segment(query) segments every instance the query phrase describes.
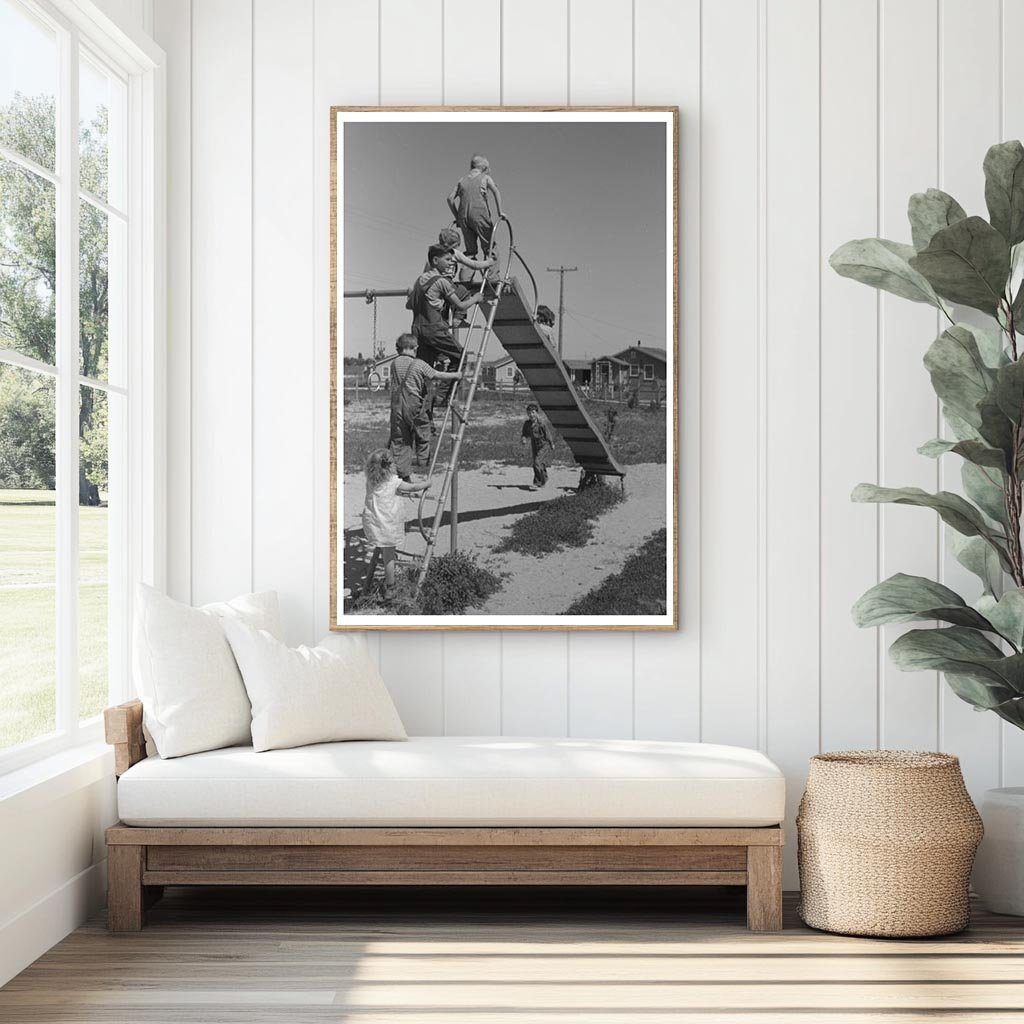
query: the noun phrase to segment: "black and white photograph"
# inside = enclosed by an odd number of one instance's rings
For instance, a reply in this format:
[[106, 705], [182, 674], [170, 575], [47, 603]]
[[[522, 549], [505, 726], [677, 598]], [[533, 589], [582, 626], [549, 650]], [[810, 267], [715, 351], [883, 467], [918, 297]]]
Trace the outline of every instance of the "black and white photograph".
[[336, 108], [332, 112], [332, 575], [334, 628], [676, 628], [676, 486], [677, 406], [675, 109], [513, 110], [371, 110]]

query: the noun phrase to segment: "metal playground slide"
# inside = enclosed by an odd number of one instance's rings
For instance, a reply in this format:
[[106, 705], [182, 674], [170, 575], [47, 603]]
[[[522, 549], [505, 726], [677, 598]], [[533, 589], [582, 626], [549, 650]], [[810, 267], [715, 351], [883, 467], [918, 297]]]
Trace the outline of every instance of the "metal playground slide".
[[587, 412], [569, 377], [567, 370], [556, 352], [535, 321], [517, 279], [512, 277], [500, 297], [493, 323], [493, 332], [522, 373], [535, 400], [549, 421], [565, 441], [582, 470], [587, 474], [625, 477], [625, 471], [613, 457], [600, 431]]

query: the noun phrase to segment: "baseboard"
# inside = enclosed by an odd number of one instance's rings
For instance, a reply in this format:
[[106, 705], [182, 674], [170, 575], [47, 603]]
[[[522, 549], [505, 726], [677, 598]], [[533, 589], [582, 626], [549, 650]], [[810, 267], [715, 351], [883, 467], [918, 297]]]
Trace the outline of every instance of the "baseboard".
[[106, 877], [106, 859], [88, 868], [0, 927], [0, 985], [4, 985], [40, 956], [82, 924], [105, 903]]

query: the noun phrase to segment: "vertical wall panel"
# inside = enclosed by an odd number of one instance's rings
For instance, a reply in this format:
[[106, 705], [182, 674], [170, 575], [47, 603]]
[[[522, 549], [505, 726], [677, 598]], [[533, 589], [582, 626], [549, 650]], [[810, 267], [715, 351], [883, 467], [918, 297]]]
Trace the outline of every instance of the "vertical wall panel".
[[821, 365], [821, 745], [824, 750], [873, 748], [878, 741], [878, 636], [876, 630], [858, 630], [851, 621], [850, 606], [877, 578], [878, 512], [849, 501], [855, 483], [877, 481], [877, 390], [878, 296], [866, 287], [838, 276], [827, 265], [827, 257], [845, 241], [877, 234], [878, 203], [877, 186], [877, 0], [824, 0], [821, 10]]
[[314, 332], [313, 182], [313, 0], [254, 0], [253, 9], [253, 565], [254, 588], [278, 590], [287, 639], [292, 643], [313, 643], [318, 637], [308, 595], [314, 572], [314, 512], [313, 409], [309, 400], [316, 348], [323, 343]]
[[[442, 0], [381, 0], [381, 34], [380, 43], [381, 103], [389, 104], [439, 105], [442, 98], [443, 62]], [[444, 636], [439, 633], [381, 634], [381, 668], [404, 721], [408, 715], [414, 724], [406, 728], [421, 734], [443, 734], [445, 717]]]
[[[567, 102], [568, 61], [566, 0], [516, 0], [502, 5], [502, 95], [504, 104], [563, 104]], [[504, 733], [514, 735], [566, 735], [568, 727], [568, 638], [566, 634], [552, 633], [529, 634], [508, 633], [503, 636], [502, 665], [502, 724]]]
[[167, 497], [166, 522], [167, 589], [170, 596], [185, 603], [191, 602], [191, 527], [193, 507], [191, 489], [191, 398], [190, 379], [191, 357], [191, 106], [191, 5], [173, 0], [157, 0], [154, 9], [154, 35], [167, 55], [166, 77], [167, 133], [170, 144], [166, 146], [167, 241], [166, 424]]
[[759, 674], [757, 637], [758, 623], [758, 347], [757, 342], [759, 186], [758, 163], [758, 9], [754, 0], [721, 0], [703, 4], [701, 142], [702, 246], [701, 255], [701, 393], [702, 397], [701, 460], [702, 585], [701, 596], [702, 690], [702, 739], [758, 747]]
[[[371, 105], [379, 102], [378, 31], [378, 0], [350, 0], [343, 6], [329, 0], [314, 0], [314, 33], [311, 42], [314, 71], [313, 245], [311, 252], [314, 300], [313, 376], [309, 384], [309, 400], [313, 409], [313, 432], [310, 442], [314, 467], [313, 510], [314, 564], [310, 597], [316, 638], [326, 631], [332, 615], [329, 606], [329, 241], [329, 109], [335, 105]], [[374, 637], [370, 649], [379, 656], [380, 640]]]
[[447, 105], [498, 105], [501, 101], [501, 40], [500, 3], [481, 3], [477, 0], [443, 0], [444, 23], [443, 102]]
[[[999, 62], [992, 59], [993, 43], [999, 38], [1000, 0], [944, 0], [940, 6], [940, 152], [939, 186], [954, 196], [970, 213], [985, 212], [982, 160], [987, 149], [999, 136]], [[940, 690], [942, 706], [940, 749], [954, 751], [959, 756], [969, 788], [976, 799], [986, 789], [1000, 784], [1000, 720], [993, 714], [981, 715], [960, 699], [943, 683]], [[941, 580], [970, 601], [980, 595], [979, 581], [954, 559], [943, 537]], [[949, 454], [940, 460], [940, 488], [962, 493], [959, 457]], [[995, 322], [970, 310], [957, 310], [957, 319], [971, 320], [995, 328]], [[918, 372], [928, 387], [924, 370]], [[971, 69], [969, 76], [963, 73], [964, 66]], [[940, 525], [943, 535], [949, 529]]]
[[569, 102], [574, 105], [627, 105], [632, 102], [633, 78], [633, 4], [630, 0], [569, 0]]
[[250, 7], [227, 0], [205, 0], [192, 6], [192, 262], [191, 273], [192, 341], [191, 381], [192, 465], [191, 574], [193, 600], [198, 603], [229, 598], [252, 587], [252, 150], [251, 146], [252, 26]]
[[381, 644], [380, 657], [381, 672], [408, 733], [418, 735], [444, 735], [444, 721], [443, 639], [440, 632], [387, 637], [389, 642]]
[[[818, 0], [784, 0], [768, 5], [766, 26], [765, 111], [769, 130], [766, 141], [766, 187], [771, 198], [766, 215], [766, 377], [767, 515], [766, 644], [766, 750], [787, 775], [787, 820], [792, 822], [803, 787], [808, 758], [819, 750], [819, 636], [812, 611], [819, 606], [819, 467], [820, 463], [819, 350], [819, 211], [819, 47]], [[785, 850], [788, 870], [795, 870], [795, 843]]]
[[700, 483], [700, 228], [700, 47], [701, 17], [699, 0], [638, 0], [635, 10], [635, 102], [641, 104], [680, 106], [679, 185], [679, 336], [675, 340], [679, 382], [679, 463], [687, 468], [680, 480], [678, 535], [680, 570], [678, 579], [681, 628], [677, 633], [637, 634], [634, 655], [635, 701], [634, 721], [637, 738], [698, 740], [700, 725]]
[[[501, 85], [499, 4], [482, 5], [472, 0], [444, 0], [444, 38], [443, 83], [445, 103], [478, 105], [498, 102]], [[485, 735], [501, 732], [501, 634], [497, 632], [463, 633], [453, 632], [444, 637], [445, 731], [450, 734]], [[462, 173], [464, 154], [452, 154], [452, 181]]]
[[[1015, 0], [1003, 0], [1001, 15], [1001, 59], [999, 65], [1002, 75], [999, 109], [1001, 120], [999, 131], [999, 140], [1024, 139], [1024, 104], [1020, 100], [1024, 93], [1024, 64], [1019, 57], [1019, 42], [1024, 36], [1024, 6]], [[1002, 784], [1009, 786], [1024, 786], [1024, 732], [1007, 723], [1001, 723], [1002, 759]]]
[[501, 710], [502, 666], [501, 633], [447, 634], [443, 640], [444, 704], [444, 734], [449, 735], [496, 735], [502, 733]]
[[[604, 635], [577, 633], [569, 634], [569, 692], [570, 726], [573, 735], [602, 736], [631, 736], [633, 729], [633, 635], [621, 632]], [[576, 105], [631, 104], [633, 61], [631, 27], [631, 3], [627, 0], [590, 0], [585, 4], [570, 4], [570, 101]]]
[[[910, 237], [906, 212], [909, 196], [935, 183], [938, 169], [937, 107], [937, 0], [883, 0], [881, 11], [881, 236], [904, 241]], [[887, 295], [881, 297], [881, 483], [886, 486], [917, 486], [932, 492], [937, 488], [936, 464], [917, 454], [917, 447], [937, 432], [938, 406], [920, 360], [937, 331], [937, 316], [932, 308]], [[938, 685], [935, 673], [902, 673], [883, 655], [881, 667], [882, 746], [890, 748], [936, 749], [938, 738]], [[939, 538], [935, 515], [927, 510], [898, 506], [882, 506], [881, 578], [900, 572], [937, 578]], [[885, 627], [882, 632], [885, 648], [905, 630], [900, 627]], [[862, 507], [864, 522], [870, 524], [872, 508]]]
[[509, 105], [544, 104], [562, 104], [567, 102], [568, 65], [567, 34], [567, 0], [515, 0], [502, 4], [503, 22], [502, 37], [503, 103]]
[[606, 633], [574, 633], [569, 636], [568, 670], [569, 674], [569, 735], [580, 737], [602, 737], [631, 738], [633, 734], [633, 715], [632, 636], [628, 634]]
[[381, 103], [385, 105], [409, 104], [436, 105], [441, 102], [443, 69], [442, 58], [442, 0], [381, 0]]
[[515, 632], [504, 634], [502, 645], [502, 732], [507, 735], [568, 736], [567, 643], [566, 635], [552, 632], [536, 633]]

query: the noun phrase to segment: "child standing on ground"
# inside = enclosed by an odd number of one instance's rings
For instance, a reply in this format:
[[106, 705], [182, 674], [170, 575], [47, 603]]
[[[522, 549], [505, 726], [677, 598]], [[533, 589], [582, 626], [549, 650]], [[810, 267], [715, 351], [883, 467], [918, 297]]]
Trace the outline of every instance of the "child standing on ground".
[[533, 464], [533, 482], [529, 489], [535, 490], [548, 484], [548, 473], [547, 469], [554, 446], [546, 426], [540, 416], [539, 406], [535, 403], [531, 403], [526, 406], [527, 418], [522, 427], [521, 445], [530, 444]]
[[490, 254], [493, 231], [493, 221], [488, 199], [493, 196], [496, 213], [499, 219], [505, 219], [502, 209], [501, 195], [491, 175], [489, 162], [485, 156], [475, 153], [471, 159], [470, 172], [458, 181], [447, 198], [448, 205], [462, 233], [465, 244], [465, 255], [474, 259], [478, 251], [478, 242], [485, 258]]
[[398, 476], [392, 454], [386, 449], [377, 449], [370, 454], [365, 462], [366, 493], [362, 521], [367, 546], [374, 549], [364, 577], [362, 589], [365, 594], [372, 582], [378, 562], [383, 558], [385, 579], [384, 599], [390, 599], [394, 592], [396, 548], [403, 543], [406, 530], [402, 498], [428, 490], [428, 481], [415, 483], [404, 481]]

